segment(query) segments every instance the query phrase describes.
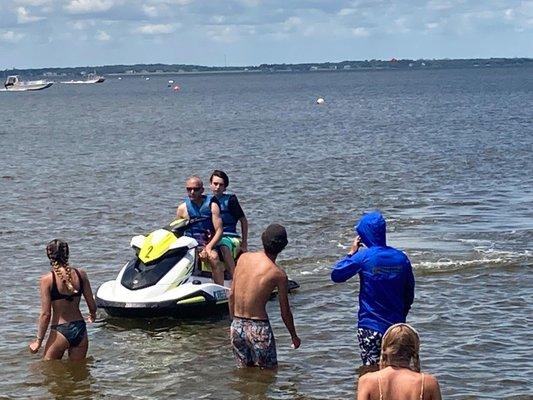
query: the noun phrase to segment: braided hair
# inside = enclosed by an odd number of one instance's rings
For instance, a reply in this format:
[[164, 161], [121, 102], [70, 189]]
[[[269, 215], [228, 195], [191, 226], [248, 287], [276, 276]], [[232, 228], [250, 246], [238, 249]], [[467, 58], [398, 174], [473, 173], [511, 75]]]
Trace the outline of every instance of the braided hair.
[[401, 323], [390, 326], [384, 335], [382, 341], [380, 361], [380, 369], [390, 366], [404, 367], [407, 365], [412, 371], [420, 372], [420, 363], [419, 352], [420, 340], [417, 331], [409, 325], [404, 323]]
[[[61, 281], [65, 284], [67, 288], [72, 294], [76, 294], [79, 291], [74, 288], [72, 281], [71, 269], [68, 263], [69, 253], [68, 243], [60, 239], [54, 239], [47, 244], [46, 251], [53, 270]], [[63, 267], [66, 273], [66, 276], [64, 275], [61, 267]]]

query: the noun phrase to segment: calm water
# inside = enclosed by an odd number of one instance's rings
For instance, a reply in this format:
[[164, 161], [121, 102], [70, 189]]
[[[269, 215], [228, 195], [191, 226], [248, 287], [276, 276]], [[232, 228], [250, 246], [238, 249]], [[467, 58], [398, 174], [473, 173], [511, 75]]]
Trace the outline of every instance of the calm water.
[[[329, 281], [329, 268], [351, 242], [353, 224], [363, 211], [379, 208], [389, 220], [388, 243], [408, 251], [416, 272], [416, 299], [408, 320], [421, 331], [423, 369], [438, 376], [446, 399], [524, 399], [532, 397], [533, 233], [533, 72], [530, 68], [469, 70], [191, 76], [109, 79], [103, 85], [57, 85], [36, 93], [1, 93], [0, 233], [1, 267], [0, 359], [3, 373], [1, 398], [228, 399], [337, 399], [354, 397], [356, 370], [360, 364], [355, 333], [358, 279], [337, 286]], [[27, 344], [35, 335], [39, 308], [38, 277], [48, 269], [44, 243], [58, 236], [70, 242], [72, 264], [87, 268], [94, 289], [113, 277], [130, 255], [129, 238], [170, 222], [184, 193], [184, 179], [195, 172], [206, 178], [213, 168], [226, 169], [250, 221], [251, 249], [259, 247], [259, 235], [270, 221], [285, 224], [291, 241], [279, 262], [302, 287], [290, 298], [303, 347], [293, 351], [275, 301], [268, 305], [277, 340], [280, 370], [275, 374], [235, 370], [229, 345], [227, 319], [202, 321], [128, 321], [107, 318], [102, 312], [89, 330], [91, 344], [87, 363], [41, 362], [27, 352]], [[174, 79], [183, 89], [178, 94], [165, 87], [167, 79]], [[319, 95], [327, 100], [322, 107], [314, 103]]]

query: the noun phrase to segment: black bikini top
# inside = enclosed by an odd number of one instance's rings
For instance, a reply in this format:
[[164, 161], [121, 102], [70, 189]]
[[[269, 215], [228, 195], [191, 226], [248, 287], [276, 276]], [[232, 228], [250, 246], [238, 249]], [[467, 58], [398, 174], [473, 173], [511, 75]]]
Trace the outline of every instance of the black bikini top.
[[56, 281], [55, 272], [52, 271], [53, 281], [52, 287], [50, 293], [51, 297], [51, 301], [63, 299], [71, 301], [76, 297], [81, 297], [83, 290], [83, 281], [77, 269], [72, 268], [75, 272], [78, 277], [79, 282], [80, 286], [77, 293], [69, 294], [68, 295], [60, 293], [57, 287]]

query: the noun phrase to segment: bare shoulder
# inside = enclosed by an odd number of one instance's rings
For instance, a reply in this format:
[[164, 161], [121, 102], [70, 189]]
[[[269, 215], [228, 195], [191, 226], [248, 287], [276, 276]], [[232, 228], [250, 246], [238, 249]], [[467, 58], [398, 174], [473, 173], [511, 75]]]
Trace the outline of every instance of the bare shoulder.
[[247, 264], [249, 258], [252, 253], [248, 252], [240, 254], [236, 263], [236, 267], [239, 267], [240, 265]]
[[288, 277], [285, 271], [282, 269], [277, 265], [273, 263], [272, 264], [275, 269], [273, 269], [273, 273], [275, 274], [276, 279], [277, 279], [284, 282], [287, 281]]
[[357, 400], [365, 400], [371, 398], [371, 394], [373, 390], [378, 384], [378, 376], [376, 372], [369, 372], [371, 373], [366, 373], [358, 378], [357, 391]]
[[186, 203], [182, 202], [184, 203], [179, 204], [177, 208], [177, 215], [178, 217], [187, 218], [188, 216], [186, 205]]
[[84, 269], [80, 268], [76, 268], [82, 278], [82, 279], [87, 280], [88, 280], [88, 276], [86, 271]]
[[437, 378], [430, 374], [424, 374], [424, 384], [426, 388], [426, 390], [431, 391], [431, 393], [437, 393], [437, 391], [440, 395], [440, 389], [439, 384]]
[[40, 277], [39, 282], [41, 286], [50, 286], [52, 281], [52, 272], [48, 272]]
[[376, 372], [370, 372], [364, 374], [358, 378], [358, 385], [360, 389], [362, 386], [366, 386], [374, 384], [378, 379], [378, 373]]

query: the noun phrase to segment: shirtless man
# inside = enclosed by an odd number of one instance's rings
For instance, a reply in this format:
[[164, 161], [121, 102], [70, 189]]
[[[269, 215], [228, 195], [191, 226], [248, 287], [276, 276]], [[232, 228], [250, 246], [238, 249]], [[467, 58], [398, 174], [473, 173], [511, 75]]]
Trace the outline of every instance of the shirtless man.
[[264, 251], [243, 253], [237, 263], [233, 279], [231, 292], [229, 298], [229, 308], [232, 319], [230, 334], [235, 360], [239, 368], [251, 366], [257, 366], [263, 369], [277, 369], [277, 357], [275, 340], [265, 307], [274, 289], [277, 288], [282, 319], [291, 336], [292, 344], [295, 349], [300, 346], [300, 340], [296, 332], [288, 298], [288, 279], [286, 273], [275, 264], [276, 257], [288, 244], [286, 229], [282, 225], [272, 224], [261, 235]]
[[219, 266], [219, 260], [217, 252], [214, 248], [221, 238], [223, 233], [222, 222], [220, 215], [220, 208], [216, 199], [211, 195], [203, 195], [204, 189], [202, 180], [197, 176], [191, 176], [186, 180], [187, 199], [177, 207], [177, 218], [188, 219], [202, 217], [207, 217], [206, 219], [190, 226], [186, 235], [196, 239], [200, 247], [199, 257], [203, 261], [208, 261], [211, 267], [212, 277], [215, 284], [224, 285], [224, 271], [222, 266]]

